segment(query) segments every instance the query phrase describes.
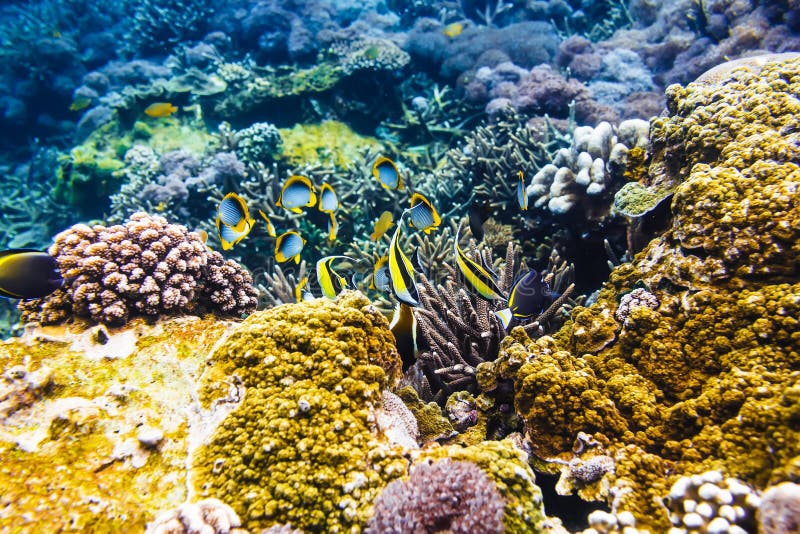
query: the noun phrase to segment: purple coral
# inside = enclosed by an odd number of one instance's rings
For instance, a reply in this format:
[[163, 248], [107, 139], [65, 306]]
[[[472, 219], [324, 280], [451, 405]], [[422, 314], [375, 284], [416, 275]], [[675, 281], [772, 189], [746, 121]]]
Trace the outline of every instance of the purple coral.
[[424, 463], [416, 467], [407, 481], [397, 480], [389, 484], [375, 502], [373, 517], [369, 521], [368, 532], [385, 534], [415, 532], [438, 532], [445, 531], [457, 534], [500, 533], [504, 531], [503, 518], [505, 502], [493, 483], [481, 469], [471, 462], [453, 462], [446, 459], [429, 465]]
[[57, 260], [66, 281], [64, 286], [45, 298], [20, 303], [23, 320], [52, 324], [61, 322], [72, 316], [89, 318], [93, 321], [119, 325], [136, 315], [151, 316], [189, 312], [199, 309], [207, 309], [235, 316], [254, 311], [257, 303], [257, 293], [249, 273], [233, 260], [224, 260], [218, 252], [208, 250], [198, 234], [187, 230], [184, 226], [169, 224], [165, 218], [136, 212], [125, 225], [110, 226], [78, 224], [58, 234], [49, 251]]

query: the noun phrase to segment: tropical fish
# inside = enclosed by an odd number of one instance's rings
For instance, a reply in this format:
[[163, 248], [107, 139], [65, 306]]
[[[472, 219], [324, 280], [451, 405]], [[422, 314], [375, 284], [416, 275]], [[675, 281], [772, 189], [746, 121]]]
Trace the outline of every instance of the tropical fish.
[[144, 111], [145, 114], [151, 117], [158, 118], [168, 117], [178, 110], [177, 107], [168, 102], [157, 102], [148, 106]]
[[454, 247], [455, 259], [460, 271], [472, 288], [477, 292], [479, 296], [487, 300], [505, 299], [502, 291], [497, 285], [495, 280], [496, 276], [493, 272], [478, 264], [469, 258], [459, 246], [460, 225], [455, 236]]
[[92, 103], [92, 99], [88, 97], [84, 96], [77, 96], [72, 102], [69, 108], [70, 111], [80, 111], [87, 108]]
[[288, 231], [277, 237], [275, 244], [275, 258], [280, 264], [294, 258], [295, 263], [300, 263], [300, 255], [307, 240], [302, 238], [298, 232], [294, 231]]
[[447, 25], [443, 28], [442, 33], [450, 38], [454, 38], [460, 35], [464, 28], [464, 24], [460, 22], [455, 22]]
[[252, 219], [248, 222], [246, 222], [245, 228], [239, 232], [229, 225], [223, 223], [219, 217], [216, 220], [216, 226], [219, 239], [223, 250], [228, 250], [237, 244], [247, 236], [252, 228]]
[[276, 232], [274, 227], [267, 215], [263, 211], [259, 209], [258, 211], [260, 216], [265, 220], [267, 232], [270, 237], [276, 237]]
[[417, 324], [412, 307], [400, 301], [396, 306], [394, 312], [390, 325], [390, 329], [395, 338], [395, 343], [402, 360], [402, 368], [404, 371], [413, 365], [416, 359], [417, 345]]
[[390, 159], [381, 155], [374, 163], [372, 172], [374, 177], [377, 178], [382, 187], [389, 190], [394, 189], [403, 190], [404, 186], [402, 178], [394, 162]]
[[513, 284], [509, 294], [507, 308], [494, 313], [507, 330], [512, 318], [524, 319], [532, 317], [542, 312], [547, 304], [553, 301], [549, 284], [543, 280], [542, 275], [533, 269], [519, 276]]
[[516, 194], [519, 206], [523, 210], [528, 210], [528, 198], [525, 183], [523, 171], [519, 170], [518, 173], [518, 177], [519, 179], [516, 190]]
[[205, 230], [201, 229], [197, 230], [196, 231], [196, 232], [200, 238], [203, 243], [206, 244], [208, 239], [208, 234]]
[[320, 195], [318, 209], [323, 212], [332, 213], [339, 209], [341, 205], [333, 188], [329, 183], [325, 182], [320, 188]]
[[483, 240], [484, 235], [483, 224], [489, 217], [492, 209], [486, 204], [481, 204], [473, 201], [469, 208], [469, 226], [472, 234], [476, 241], [479, 242]]
[[282, 188], [280, 197], [276, 204], [290, 210], [295, 213], [301, 213], [303, 207], [313, 207], [316, 203], [316, 195], [314, 186], [309, 178], [304, 176], [294, 175], [285, 181]]
[[314, 299], [313, 294], [305, 288], [308, 283], [308, 277], [302, 277], [298, 282], [294, 290], [296, 302], [308, 301]]
[[409, 213], [411, 219], [410, 226], [417, 228], [428, 234], [435, 229], [442, 223], [439, 215], [429, 200], [423, 195], [419, 193], [415, 193], [411, 195]]
[[419, 305], [419, 297], [414, 280], [414, 270], [410, 261], [400, 248], [399, 243], [403, 216], [401, 216], [394, 234], [390, 242], [388, 258], [389, 264], [390, 286], [394, 295], [399, 301], [414, 307]]
[[332, 263], [338, 259], [347, 259], [353, 261], [353, 259], [347, 256], [337, 255], [332, 256], [327, 256], [317, 261], [316, 266], [316, 270], [317, 280], [324, 296], [333, 299], [343, 290], [347, 288], [347, 280], [332, 269]]
[[48, 253], [32, 249], [21, 249], [0, 250], [0, 296], [16, 299], [32, 299], [45, 297], [60, 287], [63, 282], [62, 276], [56, 259]]
[[371, 232], [370, 238], [372, 241], [376, 241], [380, 239], [388, 230], [394, 223], [393, 220], [393, 214], [389, 211], [384, 211], [376, 221], [374, 224], [374, 228], [372, 234]]
[[335, 218], [335, 214], [333, 212], [329, 212], [330, 221], [329, 219], [328, 224], [329, 239], [331, 242], [335, 241], [337, 234], [338, 229], [338, 225]]
[[375, 263], [368, 288], [373, 290], [388, 291], [391, 289], [388, 261], [388, 255], [384, 255]]
[[236, 233], [240, 233], [252, 227], [255, 221], [250, 217], [249, 212], [244, 199], [235, 193], [231, 192], [226, 195], [219, 204], [217, 215], [217, 227], [220, 222], [229, 227]]

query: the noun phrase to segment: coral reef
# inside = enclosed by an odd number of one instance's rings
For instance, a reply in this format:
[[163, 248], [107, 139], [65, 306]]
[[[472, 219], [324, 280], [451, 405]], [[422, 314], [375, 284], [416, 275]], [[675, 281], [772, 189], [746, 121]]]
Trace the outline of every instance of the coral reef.
[[761, 497], [761, 501], [757, 512], [759, 533], [768, 534], [776, 534], [784, 532], [797, 532], [800, 527], [800, 487], [794, 482], [782, 482], [765, 490]]
[[421, 463], [413, 467], [408, 481], [396, 480], [390, 483], [375, 501], [373, 514], [368, 524], [370, 531], [378, 533], [397, 534], [409, 532], [424, 532], [445, 530], [458, 534], [485, 532], [500, 533], [504, 531], [502, 521], [505, 503], [492, 482], [480, 468], [469, 462], [444, 459], [431, 464]]
[[138, 212], [123, 225], [103, 226], [76, 225], [56, 236], [49, 251], [57, 260], [65, 280], [64, 286], [44, 298], [20, 302], [23, 320], [52, 324], [62, 322], [72, 317], [85, 317], [97, 322], [118, 325], [138, 315], [151, 316], [199, 311], [217, 311], [227, 315], [238, 316], [254, 311], [257, 299], [250, 274], [235, 262], [223, 259], [218, 252], [208, 250], [197, 233], [189, 232], [184, 226], [169, 224], [165, 218]]
[[246, 530], [240, 528], [241, 520], [231, 508], [217, 499], [205, 499], [195, 503], [184, 503], [175, 510], [160, 514], [152, 523], [148, 524], [146, 534], [189, 534], [195, 532], [199, 532], [211, 534], [247, 534]]
[[195, 489], [200, 496], [223, 498], [241, 516], [247, 529], [263, 528], [275, 523], [287, 523], [306, 531], [364, 529], [374, 500], [388, 481], [405, 474], [407, 465], [401, 454], [402, 449], [373, 432], [374, 410], [382, 405], [381, 390], [399, 378], [401, 363], [385, 318], [369, 305], [369, 301], [355, 293], [343, 293], [335, 303], [325, 298], [302, 304], [281, 306], [251, 315], [217, 351], [211, 363], [216, 372], [205, 376], [201, 398], [207, 406], [227, 394], [226, 380], [238, 375], [246, 392], [240, 405], [222, 422], [210, 441], [199, 449], [193, 463]]

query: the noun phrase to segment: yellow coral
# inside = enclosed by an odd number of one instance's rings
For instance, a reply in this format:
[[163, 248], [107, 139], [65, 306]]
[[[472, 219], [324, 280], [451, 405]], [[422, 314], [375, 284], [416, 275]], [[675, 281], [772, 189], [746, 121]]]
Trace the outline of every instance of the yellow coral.
[[328, 120], [317, 124], [299, 124], [290, 129], [280, 129], [284, 141], [282, 156], [293, 165], [315, 164], [332, 165], [341, 169], [351, 164], [355, 161], [360, 161], [359, 152], [369, 147], [378, 151], [382, 150], [382, 145], [377, 139], [357, 134], [345, 124], [337, 121]]

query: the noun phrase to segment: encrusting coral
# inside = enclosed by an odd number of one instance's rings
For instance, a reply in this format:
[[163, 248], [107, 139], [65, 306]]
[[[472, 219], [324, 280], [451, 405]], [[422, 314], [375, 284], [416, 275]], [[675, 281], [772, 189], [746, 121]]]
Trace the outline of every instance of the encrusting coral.
[[281, 306], [251, 315], [221, 346], [211, 361], [213, 372], [204, 377], [201, 399], [206, 405], [227, 394], [227, 380], [232, 376], [240, 377], [245, 393], [241, 404], [222, 421], [209, 443], [199, 449], [193, 464], [193, 478], [198, 495], [222, 498], [242, 517], [244, 526], [252, 530], [284, 522], [307, 532], [358, 531], [366, 526], [373, 501], [388, 482], [406, 473], [407, 462], [402, 455], [403, 448], [377, 432], [375, 410], [383, 406], [381, 390], [399, 379], [401, 364], [386, 319], [357, 293], [346, 292], [335, 303], [327, 299]]
[[165, 218], [137, 212], [123, 225], [110, 226], [78, 224], [56, 235], [49, 251], [57, 260], [65, 281], [63, 286], [44, 298], [19, 302], [23, 320], [50, 324], [59, 323], [71, 317], [85, 317], [97, 322], [119, 325], [138, 315], [149, 316], [204, 311], [216, 311], [231, 316], [239, 316], [254, 311], [257, 303], [257, 292], [247, 271], [233, 260], [224, 260], [219, 252], [208, 250], [198, 234], [180, 225], [169, 224]]

